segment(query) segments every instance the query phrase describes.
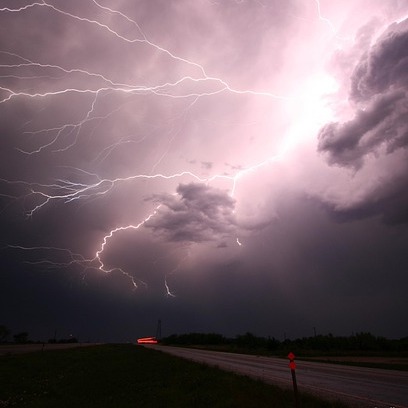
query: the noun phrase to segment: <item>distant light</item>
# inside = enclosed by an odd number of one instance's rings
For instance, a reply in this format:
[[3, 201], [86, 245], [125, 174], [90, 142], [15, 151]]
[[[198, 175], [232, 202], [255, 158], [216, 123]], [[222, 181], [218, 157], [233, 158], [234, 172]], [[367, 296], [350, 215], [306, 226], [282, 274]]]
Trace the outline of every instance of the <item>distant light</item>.
[[146, 338], [141, 338], [137, 339], [137, 344], [158, 344], [158, 340], [154, 337], [144, 337]]

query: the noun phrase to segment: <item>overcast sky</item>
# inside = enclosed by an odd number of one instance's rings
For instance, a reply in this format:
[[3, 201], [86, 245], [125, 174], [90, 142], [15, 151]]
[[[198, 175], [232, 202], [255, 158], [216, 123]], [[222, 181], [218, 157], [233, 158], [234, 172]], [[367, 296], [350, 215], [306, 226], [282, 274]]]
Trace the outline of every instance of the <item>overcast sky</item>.
[[280, 339], [323, 334], [348, 335], [362, 331], [393, 338], [407, 336], [408, 303], [408, 1], [404, 0], [234, 0], [104, 0], [46, 1], [1, 0], [0, 9], [0, 322], [15, 332], [28, 331], [32, 339], [75, 336], [82, 340], [132, 341], [139, 336], [155, 335], [157, 321], [161, 318], [163, 335], [187, 332], [218, 332], [228, 336], [249, 332]]

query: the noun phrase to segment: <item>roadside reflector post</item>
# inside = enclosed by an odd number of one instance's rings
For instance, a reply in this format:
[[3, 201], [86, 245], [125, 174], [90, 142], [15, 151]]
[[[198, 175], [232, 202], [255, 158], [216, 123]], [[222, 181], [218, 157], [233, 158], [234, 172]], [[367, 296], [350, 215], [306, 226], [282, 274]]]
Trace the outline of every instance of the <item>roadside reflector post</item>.
[[295, 360], [294, 362], [295, 357], [294, 353], [290, 352], [287, 357], [288, 357], [290, 361], [289, 363], [289, 367], [291, 371], [292, 379], [293, 384], [295, 401], [294, 406], [295, 408], [299, 408], [300, 407], [299, 402], [298, 391], [297, 387], [296, 374], [295, 369], [296, 371], [296, 365]]

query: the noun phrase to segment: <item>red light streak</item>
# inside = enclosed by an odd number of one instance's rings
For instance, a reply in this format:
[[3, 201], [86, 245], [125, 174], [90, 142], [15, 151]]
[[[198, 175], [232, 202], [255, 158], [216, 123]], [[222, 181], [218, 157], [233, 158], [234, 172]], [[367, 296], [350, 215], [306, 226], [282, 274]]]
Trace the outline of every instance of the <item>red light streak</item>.
[[137, 344], [158, 344], [158, 340], [154, 337], [143, 337], [145, 338], [141, 338], [137, 339]]

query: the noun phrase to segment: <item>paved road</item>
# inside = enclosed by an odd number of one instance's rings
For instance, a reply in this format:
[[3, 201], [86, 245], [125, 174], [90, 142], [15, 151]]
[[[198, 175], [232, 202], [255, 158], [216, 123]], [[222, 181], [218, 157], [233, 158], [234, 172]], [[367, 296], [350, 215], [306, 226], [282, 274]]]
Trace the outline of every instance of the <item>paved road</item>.
[[[300, 391], [307, 391], [324, 397], [337, 399], [348, 403], [352, 406], [366, 408], [408, 408], [408, 372], [336, 365], [324, 363], [297, 361], [296, 373], [298, 386]], [[227, 370], [257, 378], [269, 383], [274, 383], [286, 387], [292, 387], [292, 378], [288, 364], [288, 360], [276, 358], [199, 350], [158, 345], [149, 347], [184, 358], [216, 366]]]

